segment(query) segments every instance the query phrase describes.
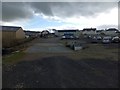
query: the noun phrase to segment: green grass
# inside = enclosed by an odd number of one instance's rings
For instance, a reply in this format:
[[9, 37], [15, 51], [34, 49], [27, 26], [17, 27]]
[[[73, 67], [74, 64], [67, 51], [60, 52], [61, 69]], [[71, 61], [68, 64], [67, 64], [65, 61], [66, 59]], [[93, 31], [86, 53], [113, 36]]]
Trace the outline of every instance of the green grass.
[[21, 60], [26, 54], [25, 53], [21, 51], [22, 52], [17, 52], [10, 55], [4, 56], [2, 58], [2, 63], [5, 64], [11, 64], [16, 63], [20, 61], [21, 61]]
[[111, 49], [113, 48], [108, 49], [103, 46], [104, 45], [96, 44], [90, 44], [87, 46], [89, 47], [83, 50], [75, 51], [72, 55], [71, 53], [70, 58], [76, 59], [74, 58], [79, 59], [91, 59], [89, 58], [96, 59], [105, 59], [114, 60], [118, 60], [118, 48]]
[[[70, 55], [70, 58], [76, 59], [74, 58], [78, 59], [82, 59], [80, 58], [85, 59], [83, 58], [87, 59], [91, 58], [98, 59], [105, 59], [118, 60], [118, 48], [117, 47], [113, 48], [109, 48], [109, 45], [108, 48], [106, 48], [107, 46], [106, 47], [102, 44], [87, 44], [88, 48], [84, 49], [85, 50], [74, 51], [74, 53]], [[68, 40], [61, 40], [61, 43], [66, 44], [64, 43]]]

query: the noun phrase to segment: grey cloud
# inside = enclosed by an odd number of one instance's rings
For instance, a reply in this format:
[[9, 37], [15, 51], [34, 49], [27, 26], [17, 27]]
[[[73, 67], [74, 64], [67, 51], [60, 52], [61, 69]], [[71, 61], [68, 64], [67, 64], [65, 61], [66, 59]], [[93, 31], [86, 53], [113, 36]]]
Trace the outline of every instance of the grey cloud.
[[[9, 21], [25, 18], [30, 18], [35, 15], [33, 14], [35, 13], [39, 13], [47, 16], [57, 16], [61, 18], [65, 18], [75, 16], [83, 16], [87, 17], [91, 16], [92, 17], [96, 16], [100, 13], [103, 12], [105, 13], [112, 9], [113, 7], [117, 7], [117, 3], [109, 2], [33, 2], [19, 3], [21, 2], [15, 3], [14, 2], [12, 3], [4, 2], [2, 6], [3, 10], [2, 8], [3, 21]], [[34, 10], [34, 13], [33, 12]]]
[[29, 5], [28, 7], [25, 3], [19, 2], [3, 2], [2, 5], [2, 20], [5, 21], [13, 21], [21, 19], [31, 18], [33, 15], [32, 11], [29, 7]]
[[53, 16], [52, 9], [51, 8], [51, 4], [47, 2], [32, 2], [34, 3], [30, 3], [30, 4], [33, 9], [35, 13], [42, 13], [49, 16]]
[[81, 16], [93, 16], [99, 14], [99, 13], [108, 11], [114, 7], [117, 7], [117, 3], [109, 2], [43, 2], [37, 3], [39, 2], [35, 2], [30, 4], [32, 5], [30, 6], [35, 7], [33, 8], [37, 11], [36, 12], [42, 13], [49, 16], [53, 16], [56, 15], [54, 16], [65, 17], [70, 17], [75, 15], [78, 16], [76, 15]]

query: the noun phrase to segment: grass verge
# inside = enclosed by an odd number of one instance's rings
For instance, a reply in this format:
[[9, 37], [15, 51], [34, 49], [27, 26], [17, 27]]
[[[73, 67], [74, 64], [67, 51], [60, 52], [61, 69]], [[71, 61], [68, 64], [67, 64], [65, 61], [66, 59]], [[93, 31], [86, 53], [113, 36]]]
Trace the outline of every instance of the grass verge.
[[16, 52], [9, 55], [5, 56], [2, 57], [2, 63], [5, 64], [13, 64], [18, 62], [22, 60], [21, 59], [27, 54], [21, 51], [20, 52]]

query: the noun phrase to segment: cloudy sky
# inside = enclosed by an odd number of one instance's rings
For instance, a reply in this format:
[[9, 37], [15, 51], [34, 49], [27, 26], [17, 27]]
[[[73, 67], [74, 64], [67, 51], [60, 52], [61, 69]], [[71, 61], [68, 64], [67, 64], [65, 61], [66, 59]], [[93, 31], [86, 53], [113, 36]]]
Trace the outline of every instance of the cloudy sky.
[[29, 30], [33, 30], [40, 31], [46, 29], [80, 29], [92, 27], [94, 28], [103, 29], [111, 27], [113, 27], [117, 28], [118, 24], [118, 2], [115, 0], [112, 1], [114, 2], [2, 2], [2, 21], [0, 21], [0, 24], [4, 25], [13, 26], [20, 26], [24, 28], [22, 29]]

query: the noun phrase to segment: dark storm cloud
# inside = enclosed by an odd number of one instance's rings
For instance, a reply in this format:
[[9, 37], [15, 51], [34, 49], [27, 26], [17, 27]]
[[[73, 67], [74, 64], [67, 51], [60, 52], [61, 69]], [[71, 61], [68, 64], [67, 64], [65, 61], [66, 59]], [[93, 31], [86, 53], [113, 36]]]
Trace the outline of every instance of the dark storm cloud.
[[22, 19], [31, 18], [33, 15], [32, 11], [29, 7], [29, 6], [25, 4], [27, 3], [17, 2], [3, 2], [2, 5], [2, 17], [3, 21], [12, 21]]
[[47, 3], [43, 2], [39, 3], [37, 2], [33, 2], [35, 3], [31, 3], [31, 5], [36, 11], [37, 12], [42, 13], [49, 16], [55, 16], [53, 15], [60, 17], [65, 17], [80, 16], [93, 16], [98, 14], [102, 12], [105, 12], [110, 10], [114, 7], [117, 6], [117, 3], [109, 2], [45, 2]]
[[[114, 7], [117, 7], [117, 3], [108, 2], [104, 3], [106, 2], [29, 2], [23, 3], [17, 2], [19, 3], [10, 2], [12, 3], [8, 2], [4, 2], [2, 5], [2, 9], [3, 21], [11, 21], [19, 19], [23, 19], [30, 18], [35, 15], [33, 14], [35, 13], [37, 13], [42, 14], [48, 16], [57, 16], [61, 18], [67, 18], [75, 16], [86, 16], [84, 17], [91, 16], [95, 16], [102, 12], [106, 12], [110, 10]], [[34, 13], [33, 12], [34, 10]]]
[[45, 2], [32, 2], [34, 3], [29, 3], [30, 5], [33, 9], [35, 13], [42, 13], [48, 16], [53, 16], [52, 10], [51, 6], [52, 8], [51, 3]]

